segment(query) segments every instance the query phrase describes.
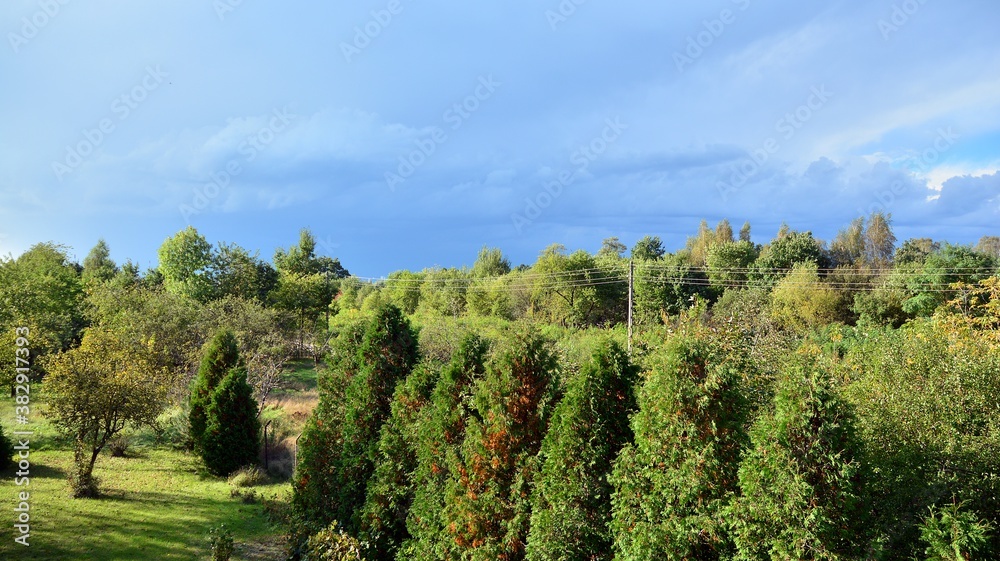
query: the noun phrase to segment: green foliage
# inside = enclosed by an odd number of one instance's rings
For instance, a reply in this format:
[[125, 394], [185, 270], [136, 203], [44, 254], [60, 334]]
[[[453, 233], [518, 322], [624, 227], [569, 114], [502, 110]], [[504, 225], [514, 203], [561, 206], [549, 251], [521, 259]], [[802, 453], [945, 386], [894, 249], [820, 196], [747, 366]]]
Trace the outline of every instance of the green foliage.
[[708, 275], [714, 286], [719, 289], [744, 287], [749, 276], [750, 268], [758, 257], [759, 248], [750, 241], [741, 240], [737, 242], [731, 242], [712, 245], [709, 249], [707, 259]]
[[732, 508], [735, 538], [740, 559], [836, 559], [858, 555], [866, 545], [860, 446], [853, 429], [851, 414], [837, 396], [830, 376], [811, 357], [797, 358], [779, 382], [774, 413], [765, 414], [755, 424], [751, 432], [752, 447], [739, 467], [739, 483], [741, 494]]
[[[841, 376], [850, 381], [845, 390], [857, 414], [857, 424], [872, 471], [871, 488], [877, 524], [890, 559], [908, 559], [917, 552], [918, 526], [928, 507], [953, 496], [992, 519], [1000, 512], [1000, 483], [995, 474], [1000, 473], [1000, 411], [995, 397], [1000, 394], [1000, 351], [994, 333], [971, 330], [963, 318], [943, 316], [935, 320], [917, 320], [898, 330], [871, 330], [860, 335], [843, 360]], [[993, 549], [999, 546], [994, 536]]]
[[115, 263], [110, 257], [110, 250], [104, 239], [100, 239], [93, 249], [92, 248], [83, 262], [82, 279], [85, 281], [108, 282], [117, 275], [119, 269]]
[[203, 438], [208, 423], [207, 410], [216, 389], [224, 377], [233, 369], [243, 365], [235, 336], [230, 330], [220, 330], [205, 347], [200, 365], [190, 394], [189, 433], [195, 450], [203, 450]]
[[816, 263], [819, 268], [827, 268], [829, 264], [824, 256], [819, 241], [814, 238], [811, 232], [798, 232], [790, 231], [778, 237], [762, 249], [754, 266], [755, 270], [751, 276], [751, 280], [764, 286], [771, 286], [778, 280], [790, 272], [796, 264], [811, 262]]
[[332, 522], [329, 526], [309, 537], [305, 552], [302, 557], [303, 561], [364, 561], [362, 554], [365, 544], [352, 537], [341, 528], [337, 522]]
[[228, 561], [234, 552], [235, 546], [233, 535], [230, 529], [226, 528], [225, 523], [217, 527], [211, 529], [209, 533], [213, 561]]
[[747, 405], [740, 386], [740, 373], [723, 349], [707, 340], [689, 335], [679, 335], [648, 360], [650, 369], [638, 397], [638, 411], [631, 419], [636, 441], [623, 449], [615, 464], [611, 481], [614, 486], [612, 528], [616, 558], [635, 560], [726, 559], [733, 549], [724, 517], [727, 500], [736, 490], [736, 473], [745, 440], [744, 425], [747, 413]]
[[[331, 353], [338, 372], [327, 379], [320, 379], [321, 402], [299, 444], [302, 455], [297, 479], [295, 504], [301, 514], [309, 520], [325, 525], [334, 520], [341, 521], [349, 531], [356, 533], [360, 527], [360, 513], [365, 501], [367, 482], [374, 472], [379, 456], [379, 437], [383, 424], [390, 417], [392, 399], [397, 383], [408, 376], [418, 360], [416, 337], [407, 321], [398, 308], [388, 305], [379, 309], [365, 327], [359, 343], [356, 338], [357, 331], [349, 329]], [[347, 356], [351, 349], [355, 356]]]
[[414, 495], [412, 505], [408, 511], [406, 523], [411, 539], [401, 547], [399, 558], [420, 561], [434, 561], [451, 558], [457, 554], [454, 541], [447, 532], [444, 514], [447, 503], [446, 491], [450, 480], [460, 464], [462, 444], [465, 438], [466, 416], [471, 405], [474, 384], [484, 375], [488, 343], [476, 334], [468, 334], [463, 339], [447, 365], [441, 371], [427, 407], [422, 410], [417, 437], [416, 454], [417, 464], [412, 476]]
[[913, 276], [908, 283], [908, 288], [914, 295], [903, 303], [903, 308], [907, 313], [917, 316], [929, 316], [948, 299], [945, 290], [955, 283], [974, 284], [995, 274], [997, 270], [997, 262], [991, 257], [975, 251], [967, 246], [946, 244], [942, 249], [928, 256], [925, 260], [920, 274]]
[[528, 560], [610, 559], [612, 540], [609, 524], [611, 517], [611, 485], [608, 480], [613, 461], [622, 447], [631, 441], [632, 433], [627, 420], [635, 408], [635, 385], [639, 373], [618, 343], [604, 342], [594, 352], [590, 362], [570, 381], [566, 395], [553, 411], [553, 423], [543, 441], [539, 457], [541, 465], [538, 482], [534, 490], [531, 520], [526, 556]]
[[227, 476], [238, 469], [256, 463], [260, 448], [260, 424], [257, 417], [258, 407], [252, 395], [252, 389], [247, 382], [245, 369], [240, 366], [231, 370], [213, 391], [209, 405], [205, 408], [206, 422], [205, 431], [201, 439], [201, 455], [209, 471], [216, 475]]
[[186, 296], [200, 302], [208, 301], [213, 295], [212, 276], [212, 246], [192, 225], [164, 241], [158, 251], [159, 264], [158, 269], [163, 276], [164, 287], [170, 292]]
[[930, 507], [929, 512], [920, 527], [921, 540], [928, 544], [925, 553], [927, 561], [965, 561], [990, 557], [989, 542], [988, 537], [994, 527], [988, 522], [982, 520], [973, 512], [963, 509], [964, 504], [952, 503], [942, 508]]
[[529, 529], [530, 507], [530, 491], [538, 471], [537, 454], [550, 417], [553, 398], [556, 361], [547, 340], [530, 331], [518, 330], [508, 337], [498, 355], [489, 365], [485, 376], [476, 383], [470, 412], [466, 419], [466, 432], [457, 467], [451, 471], [444, 516], [445, 526], [464, 560], [522, 559]]
[[658, 236], [645, 236], [637, 242], [631, 251], [632, 258], [638, 261], [651, 261], [661, 259], [666, 253], [662, 241]]
[[803, 332], [809, 329], [832, 323], [839, 318], [839, 296], [835, 291], [820, 281], [816, 264], [812, 262], [796, 264], [791, 273], [777, 282], [771, 294], [771, 313], [776, 322], [785, 327], [796, 331]]
[[47, 413], [61, 430], [74, 439], [76, 464], [70, 478], [79, 496], [95, 496], [97, 483], [93, 478], [93, 469], [98, 455], [113, 438], [128, 426], [152, 426], [166, 404], [169, 382], [166, 370], [157, 365], [151, 349], [139, 342], [122, 340], [112, 333], [100, 330], [87, 330], [79, 347], [52, 358], [45, 384], [49, 408]]
[[690, 307], [696, 299], [710, 299], [714, 292], [704, 271], [691, 265], [687, 258], [682, 255], [666, 255], [655, 261], [636, 262], [635, 269], [634, 291], [636, 324], [654, 324], [663, 323], [666, 316], [679, 314]]

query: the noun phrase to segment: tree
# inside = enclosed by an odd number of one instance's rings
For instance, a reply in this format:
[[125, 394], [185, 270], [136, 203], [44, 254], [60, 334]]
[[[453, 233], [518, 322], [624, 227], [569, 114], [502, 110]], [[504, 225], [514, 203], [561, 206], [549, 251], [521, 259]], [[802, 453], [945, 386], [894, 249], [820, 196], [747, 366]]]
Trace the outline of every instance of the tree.
[[[811, 232], [803, 232], [785, 231], [763, 248], [755, 264], [751, 279], [764, 286], [770, 286], [779, 279], [789, 273], [796, 264], [808, 262], [815, 262], [819, 268], [825, 269], [829, 265], [824, 257], [820, 243], [813, 237]], [[783, 227], [787, 231], [787, 224]]]
[[749, 222], [750, 221], [746, 221], [741, 228], [739, 235], [740, 241], [751, 242], [751, 226]]
[[692, 335], [680, 335], [654, 356], [638, 398], [638, 411], [631, 420], [636, 442], [624, 448], [615, 463], [611, 481], [614, 485], [612, 530], [614, 534], [616, 558], [649, 560], [670, 559], [729, 559], [732, 547], [725, 518], [725, 508], [730, 495], [736, 491], [736, 474], [745, 440], [744, 427], [747, 405], [739, 384], [741, 374], [719, 346]]
[[601, 289], [604, 285], [594, 286], [595, 280], [604, 278], [599, 272], [594, 257], [582, 250], [566, 255], [566, 248], [559, 244], [553, 244], [544, 250], [530, 271], [535, 278], [532, 294], [532, 303], [535, 311], [550, 322], [574, 326], [593, 325], [601, 314]]
[[791, 273], [776, 284], [772, 292], [771, 307], [771, 315], [780, 325], [793, 330], [802, 332], [809, 329], [829, 324], [837, 320], [839, 311], [838, 305], [839, 297], [835, 291], [821, 282], [817, 270], [816, 263], [807, 262], [795, 265]]
[[854, 558], [867, 546], [863, 482], [861, 478], [860, 445], [854, 433], [851, 415], [834, 391], [830, 377], [812, 358], [799, 358], [780, 380], [773, 414], [766, 414], [757, 421], [751, 431], [752, 447], [738, 469], [741, 494], [732, 507], [735, 537], [741, 559], [827, 559]]
[[204, 449], [204, 437], [208, 424], [208, 409], [216, 389], [227, 374], [232, 370], [243, 366], [235, 336], [230, 330], [223, 330], [218, 332], [206, 346], [190, 396], [189, 429], [193, 446], [199, 452]]
[[879, 212], [873, 212], [868, 219], [864, 234], [865, 242], [865, 263], [876, 269], [884, 269], [891, 266], [895, 248], [896, 238], [891, 229], [892, 215]]
[[900, 265], [914, 263], [922, 265], [928, 256], [940, 250], [942, 245], [929, 238], [912, 238], [907, 240], [896, 250], [894, 258], [896, 265]]
[[537, 454], [548, 424], [553, 396], [556, 360], [546, 340], [531, 332], [514, 333], [475, 389], [472, 409], [466, 419], [466, 433], [461, 452], [461, 462], [452, 473], [444, 515], [446, 527], [464, 560], [486, 561], [523, 559], [525, 543], [529, 531], [530, 491], [537, 473]]
[[947, 300], [947, 291], [954, 283], [974, 284], [995, 274], [997, 270], [997, 262], [988, 256], [977, 252], [967, 246], [947, 244], [938, 251], [928, 256], [925, 260], [920, 274], [911, 276], [907, 287], [913, 295], [903, 303], [903, 310], [914, 316], [929, 316]]
[[628, 250], [627, 246], [620, 241], [618, 237], [610, 237], [602, 240], [602, 246], [597, 255], [599, 257], [608, 257], [621, 258]]
[[75, 439], [75, 469], [70, 478], [75, 497], [92, 497], [97, 495], [97, 482], [93, 476], [93, 469], [97, 458], [108, 442], [128, 426], [153, 426], [157, 417], [164, 407], [169, 387], [169, 377], [166, 369], [157, 366], [150, 346], [137, 341], [124, 340], [105, 330], [87, 330], [79, 347], [56, 356], [51, 361], [45, 384], [49, 405], [49, 414], [59, 428]]
[[12, 465], [12, 457], [14, 453], [13, 443], [11, 441], [6, 435], [2, 426], [0, 426], [0, 471], [6, 471], [9, 466]]
[[158, 250], [159, 271], [163, 276], [163, 283], [167, 291], [188, 297], [200, 302], [205, 302], [213, 297], [212, 270], [213, 261], [212, 246], [194, 227], [189, 226], [173, 236], [165, 240]]
[[82, 277], [84, 281], [90, 281], [105, 282], [111, 280], [118, 272], [118, 268], [114, 261], [110, 259], [110, 251], [107, 244], [102, 237], [98, 242], [90, 251], [85, 259], [84, 258]]
[[417, 441], [416, 458], [417, 466], [413, 476], [414, 498], [405, 523], [412, 539], [401, 548], [401, 557], [418, 561], [435, 561], [457, 557], [455, 543], [448, 531], [444, 513], [448, 503], [447, 492], [449, 483], [461, 465], [461, 451], [465, 436], [467, 407], [472, 400], [475, 383], [484, 376], [488, 342], [475, 334], [467, 334], [448, 363], [442, 370], [432, 394], [430, 403], [423, 413]]
[[211, 400], [204, 412], [207, 420], [204, 433], [201, 439], [201, 455], [209, 471], [217, 475], [226, 476], [240, 468], [256, 463], [260, 447], [260, 423], [257, 416], [258, 406], [252, 395], [252, 389], [247, 382], [247, 374], [244, 367], [236, 367], [229, 371], [212, 393]]
[[505, 257], [500, 249], [496, 248], [489, 248], [485, 246], [480, 250], [471, 272], [472, 278], [483, 278], [503, 276], [511, 272], [510, 260]]
[[1000, 237], [996, 236], [982, 236], [974, 248], [978, 252], [990, 257], [996, 261], [1000, 262]]
[[635, 384], [638, 377], [637, 368], [630, 363], [627, 353], [615, 342], [604, 341], [594, 352], [590, 360], [569, 384], [566, 395], [553, 412], [553, 424], [544, 438], [539, 456], [541, 464], [537, 485], [534, 490], [526, 558], [530, 560], [585, 559], [610, 559], [612, 540], [610, 531], [612, 487], [608, 481], [613, 462], [623, 446], [631, 442], [632, 432], [627, 420], [635, 408]]
[[631, 252], [632, 259], [642, 261], [650, 261], [659, 259], [665, 255], [666, 251], [663, 246], [662, 241], [658, 236], [645, 236], [636, 243]]
[[271, 265], [259, 259], [258, 253], [251, 254], [237, 244], [220, 243], [213, 257], [213, 281], [216, 298], [231, 296], [263, 303], [267, 302], [268, 294], [276, 288], [278, 283], [278, 273]]
[[866, 249], [865, 220], [862, 216], [852, 221], [848, 227], [839, 231], [830, 246], [830, 253], [835, 265], [840, 266], [852, 267], [863, 264], [867, 254]]
[[[716, 241], [715, 234], [709, 227], [706, 220], [702, 220], [699, 225], [699, 229], [696, 236], [688, 238], [686, 248], [689, 252], [690, 263], [694, 266], [702, 268], [705, 264], [709, 249]], [[731, 226], [728, 231], [731, 239], [732, 235]]]
[[753, 243], [743, 240], [735, 242], [714, 245], [710, 248], [707, 259], [708, 275], [715, 287], [719, 289], [738, 288], [745, 286], [749, 276], [750, 268], [757, 259], [759, 250]]
[[727, 219], [722, 219], [717, 225], [715, 229], [713, 241], [717, 244], [724, 244], [733, 242], [734, 240], [732, 227]]

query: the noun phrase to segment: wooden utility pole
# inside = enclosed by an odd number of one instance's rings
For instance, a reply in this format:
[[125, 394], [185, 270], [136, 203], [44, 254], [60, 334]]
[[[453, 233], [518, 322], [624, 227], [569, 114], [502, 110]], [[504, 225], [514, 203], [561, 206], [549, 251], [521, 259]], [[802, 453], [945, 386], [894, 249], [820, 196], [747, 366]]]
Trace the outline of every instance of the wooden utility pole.
[[628, 282], [628, 314], [627, 337], [627, 350], [630, 355], [632, 351], [633, 321], [633, 290], [634, 268], [634, 260], [630, 259]]

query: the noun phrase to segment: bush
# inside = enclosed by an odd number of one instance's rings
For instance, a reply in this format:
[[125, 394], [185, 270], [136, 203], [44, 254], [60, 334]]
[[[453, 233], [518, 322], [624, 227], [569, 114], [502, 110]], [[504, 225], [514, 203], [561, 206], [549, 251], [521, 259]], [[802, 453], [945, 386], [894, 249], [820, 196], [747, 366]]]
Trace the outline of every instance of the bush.
[[360, 552], [365, 545], [343, 531], [337, 522], [333, 522], [326, 528], [309, 537], [302, 560], [308, 561], [365, 561]]
[[966, 561], [972, 559], [994, 558], [988, 551], [989, 534], [993, 528], [988, 522], [979, 520], [978, 516], [973, 512], [963, 509], [964, 503], [953, 503], [943, 508], [931, 507], [928, 515], [920, 526], [921, 538], [928, 546], [925, 551], [928, 561]]
[[209, 531], [213, 561], [229, 561], [230, 557], [234, 553], [235, 547], [234, 539], [231, 531], [223, 524], [217, 528], [213, 528]]
[[121, 458], [126, 457], [130, 444], [130, 440], [127, 436], [119, 434], [108, 443], [108, 449], [112, 457]]
[[235, 487], [252, 487], [266, 484], [269, 480], [268, 476], [259, 466], [248, 466], [238, 470], [230, 476], [228, 482]]
[[260, 426], [257, 416], [257, 404], [252, 395], [252, 389], [247, 382], [245, 369], [239, 368], [231, 371], [222, 381], [214, 392], [210, 403], [206, 410], [207, 425], [202, 440], [202, 457], [211, 473], [224, 476], [240, 468], [254, 464], [257, 460], [260, 446]]
[[810, 358], [800, 358], [779, 384], [774, 413], [765, 415], [756, 422], [751, 432], [753, 447], [739, 467], [739, 482], [742, 494], [732, 507], [735, 537], [740, 559], [834, 559], [857, 556], [867, 544], [860, 463], [860, 447], [853, 430], [851, 414], [833, 391], [831, 377]]
[[215, 389], [229, 372], [241, 364], [236, 338], [230, 330], [219, 331], [207, 345], [191, 393], [189, 418], [191, 443], [195, 450], [200, 450], [202, 445], [202, 439], [207, 427], [208, 420], [206, 411], [211, 401]]

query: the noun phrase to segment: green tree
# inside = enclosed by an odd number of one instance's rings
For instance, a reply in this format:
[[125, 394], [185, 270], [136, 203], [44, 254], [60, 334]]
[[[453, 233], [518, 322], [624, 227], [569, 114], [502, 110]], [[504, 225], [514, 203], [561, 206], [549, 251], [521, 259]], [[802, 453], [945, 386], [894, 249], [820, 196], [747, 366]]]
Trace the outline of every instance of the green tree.
[[471, 272], [471, 276], [475, 278], [498, 277], [510, 273], [511, 269], [510, 261], [505, 257], [500, 249], [496, 248], [491, 248], [484, 246], [479, 252]]
[[982, 236], [973, 249], [974, 250], [991, 258], [995, 261], [1000, 262], [1000, 237], [996, 236]]
[[741, 228], [739, 235], [740, 241], [752, 242], [751, 235], [751, 226], [749, 222], [750, 221], [746, 221]]
[[894, 257], [895, 265], [900, 265], [914, 263], [922, 265], [928, 256], [940, 250], [941, 244], [932, 240], [931, 238], [912, 238], [906, 240], [901, 246], [897, 248]]
[[741, 240], [741, 241], [714, 245], [710, 248], [707, 259], [708, 273], [709, 278], [717, 289], [738, 288], [745, 286], [749, 276], [750, 268], [758, 257], [758, 249], [752, 242]]
[[988, 256], [977, 252], [967, 246], [947, 244], [938, 251], [928, 256], [925, 260], [920, 274], [911, 276], [908, 287], [912, 295], [903, 305], [904, 311], [914, 316], [930, 316], [940, 306], [946, 302], [949, 290], [954, 283], [974, 284], [995, 274], [997, 270], [997, 262]]
[[537, 453], [547, 428], [554, 391], [556, 360], [546, 340], [531, 332], [516, 332], [507, 342], [476, 387], [471, 411], [466, 420], [466, 431], [461, 453], [461, 462], [451, 474], [444, 524], [463, 558], [474, 561], [523, 559], [525, 544], [529, 530], [530, 492], [538, 470]]
[[247, 382], [247, 374], [244, 367], [236, 367], [229, 371], [214, 390], [209, 405], [205, 408], [206, 425], [204, 433], [201, 438], [201, 455], [209, 471], [217, 475], [225, 476], [239, 469], [256, 463], [260, 447], [260, 423], [258, 417], [258, 406], [252, 395], [252, 389]]
[[484, 376], [488, 342], [475, 334], [468, 334], [463, 339], [450, 361], [442, 370], [432, 394], [429, 406], [423, 410], [417, 442], [416, 458], [417, 464], [413, 477], [415, 491], [412, 505], [407, 515], [407, 529], [412, 539], [401, 548], [399, 558], [419, 561], [435, 561], [454, 558], [458, 555], [455, 543], [446, 527], [445, 513], [448, 484], [461, 465], [461, 451], [465, 436], [467, 410], [472, 401], [474, 384]]
[[128, 426], [153, 426], [157, 417], [164, 407], [170, 385], [168, 373], [152, 357], [155, 351], [141, 342], [124, 340], [105, 330], [87, 330], [79, 347], [51, 358], [45, 384], [50, 416], [55, 424], [75, 440], [75, 468], [70, 478], [75, 497], [92, 497], [98, 495], [97, 482], [93, 475], [93, 468], [99, 454], [112, 439]]
[[679, 559], [728, 559], [732, 548], [724, 513], [729, 496], [736, 491], [736, 472], [745, 442], [744, 425], [748, 409], [739, 382], [741, 374], [721, 348], [701, 338], [681, 335], [672, 340], [650, 360], [651, 368], [638, 395], [638, 411], [631, 419], [636, 441], [623, 449], [615, 464], [611, 481], [614, 486], [612, 530], [614, 534], [616, 558], [642, 560]]
[[993, 557], [989, 553], [989, 536], [994, 527], [987, 521], [981, 519], [973, 512], [965, 510], [962, 504], [953, 503], [942, 508], [931, 507], [928, 515], [921, 525], [921, 539], [929, 545], [924, 551], [927, 561], [966, 561], [973, 559]]
[[115, 263], [110, 257], [110, 250], [103, 237], [90, 251], [84, 260], [83, 265], [82, 277], [84, 281], [90, 281], [105, 282], [110, 280], [117, 274], [119, 269]]
[[158, 250], [158, 270], [163, 276], [163, 283], [167, 291], [189, 297], [200, 302], [206, 302], [214, 296], [212, 277], [213, 273], [212, 268], [213, 263], [212, 246], [194, 227], [189, 226], [173, 236], [165, 240]]
[[650, 261], [659, 259], [665, 255], [666, 251], [663, 246], [662, 241], [658, 236], [645, 236], [637, 242], [631, 251], [632, 258], [639, 261]]
[[857, 217], [847, 228], [840, 230], [830, 245], [830, 254], [835, 265], [839, 266], [852, 267], [863, 264], [867, 256], [866, 248], [865, 223], [864, 217]]
[[776, 283], [771, 296], [771, 316], [782, 326], [799, 332], [829, 324], [839, 319], [839, 296], [835, 291], [820, 281], [816, 264], [811, 262], [796, 264], [791, 273]]
[[716, 226], [713, 240], [715, 244], [724, 244], [734, 242], [733, 230], [731, 225], [727, 219], [722, 219]]
[[761, 416], [751, 431], [752, 447], [738, 469], [741, 494], [732, 507], [735, 537], [740, 559], [828, 559], [855, 558], [867, 546], [864, 495], [860, 461], [860, 445], [854, 433], [851, 414], [834, 391], [830, 375], [811, 358], [799, 358], [780, 380], [775, 401], [775, 411]]
[[190, 394], [189, 431], [193, 447], [199, 451], [204, 450], [204, 437], [208, 423], [207, 411], [216, 389], [227, 374], [232, 370], [243, 366], [236, 338], [230, 329], [217, 332], [204, 349], [203, 356]]
[[897, 240], [891, 228], [892, 215], [874, 211], [868, 218], [864, 233], [865, 249], [864, 255], [866, 264], [875, 269], [885, 269], [891, 266]]
[[629, 248], [616, 237], [610, 237], [602, 240], [602, 246], [597, 255], [599, 257], [605, 257], [622, 258]]
[[268, 294], [276, 288], [278, 283], [278, 273], [271, 265], [261, 260], [257, 253], [251, 254], [237, 244], [220, 243], [213, 257], [213, 280], [216, 298], [231, 296], [263, 303], [267, 302]]
[[810, 232], [795, 232], [789, 230], [775, 238], [771, 243], [762, 249], [756, 262], [751, 276], [751, 280], [763, 286], [771, 286], [781, 278], [789, 273], [796, 264], [810, 262], [816, 263], [820, 269], [828, 268], [829, 264], [824, 255], [819, 241], [814, 238]]
[[630, 363], [627, 353], [616, 343], [605, 341], [598, 347], [580, 373], [570, 381], [566, 395], [553, 412], [553, 423], [543, 441], [539, 457], [541, 464], [538, 482], [533, 493], [533, 504], [526, 556], [528, 560], [611, 559], [612, 536], [610, 530], [612, 488], [608, 480], [614, 460], [623, 446], [631, 442], [632, 433], [627, 420], [635, 408], [635, 386], [638, 375], [636, 367]]

